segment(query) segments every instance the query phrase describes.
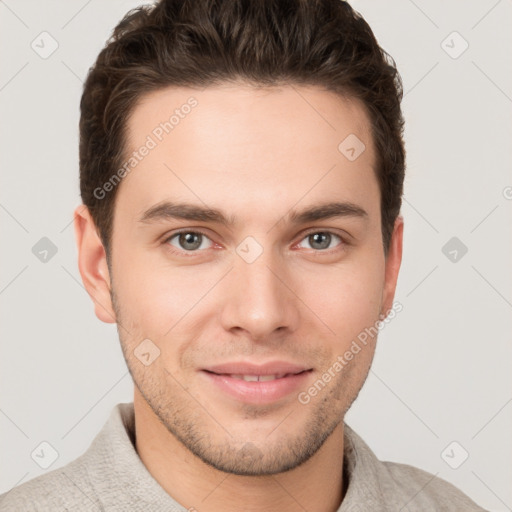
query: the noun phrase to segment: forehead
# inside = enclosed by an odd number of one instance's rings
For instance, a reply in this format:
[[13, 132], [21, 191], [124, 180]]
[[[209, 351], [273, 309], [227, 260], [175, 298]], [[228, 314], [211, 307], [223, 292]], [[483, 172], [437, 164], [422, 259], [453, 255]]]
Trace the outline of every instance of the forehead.
[[364, 104], [356, 98], [341, 95], [313, 86], [286, 85], [269, 87], [255, 86], [240, 83], [212, 86], [201, 89], [178, 87], [168, 87], [141, 96], [136, 103], [128, 120], [127, 127], [128, 140], [132, 142], [144, 135], [151, 134], [160, 142], [172, 131], [179, 137], [180, 131], [189, 136], [196, 135], [205, 142], [209, 139], [216, 142], [224, 141], [226, 148], [236, 141], [231, 137], [236, 134], [238, 139], [249, 135], [254, 142], [269, 142], [267, 134], [286, 128], [275, 141], [276, 145], [281, 145], [290, 140], [301, 142], [307, 138], [313, 144], [331, 132], [326, 144], [336, 140], [345, 133], [354, 133], [370, 144], [370, 122]]
[[[375, 158], [369, 119], [361, 102], [314, 87], [284, 85], [279, 87], [257, 88], [252, 86], [231, 84], [206, 88], [202, 90], [189, 88], [166, 88], [146, 95], [137, 103], [127, 123], [126, 162], [131, 159], [134, 166], [127, 166], [128, 171], [122, 181], [117, 201], [122, 206], [126, 201], [134, 218], [148, 208], [166, 199], [201, 203], [235, 212], [250, 209], [261, 214], [269, 207], [275, 209], [277, 204], [289, 208], [300, 202], [302, 206], [313, 203], [343, 200], [359, 203], [368, 211], [378, 208], [379, 194], [374, 167]], [[139, 154], [134, 161], [134, 152]]]

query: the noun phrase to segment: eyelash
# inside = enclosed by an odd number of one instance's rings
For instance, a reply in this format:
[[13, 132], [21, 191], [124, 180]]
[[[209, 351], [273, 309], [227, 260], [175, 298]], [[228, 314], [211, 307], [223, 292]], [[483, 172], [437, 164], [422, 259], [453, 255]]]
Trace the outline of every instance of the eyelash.
[[[172, 233], [161, 242], [165, 245], [167, 250], [173, 254], [185, 257], [194, 257], [205, 250], [197, 250], [191, 251], [179, 250], [170, 245], [169, 241], [180, 234], [185, 233], [200, 234], [209, 239], [210, 239], [207, 233], [199, 229], [183, 229]], [[299, 243], [312, 234], [320, 233], [333, 235], [341, 240], [340, 244], [334, 248], [321, 250], [316, 250], [312, 249], [315, 253], [322, 254], [331, 254], [340, 250], [343, 250], [345, 246], [348, 246], [349, 244], [346, 238], [335, 232], [327, 230], [314, 229], [303, 234], [299, 242]]]

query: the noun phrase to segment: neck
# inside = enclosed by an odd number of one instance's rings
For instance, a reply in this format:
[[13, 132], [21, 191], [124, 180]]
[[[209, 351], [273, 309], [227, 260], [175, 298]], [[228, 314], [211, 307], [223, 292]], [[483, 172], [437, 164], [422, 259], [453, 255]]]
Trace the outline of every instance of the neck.
[[241, 476], [222, 472], [206, 464], [192, 453], [168, 431], [136, 389], [134, 397], [136, 444], [137, 453], [152, 476], [173, 499], [190, 510], [205, 512], [226, 512], [242, 510], [249, 512], [258, 511], [270, 512], [277, 511], [284, 512], [302, 510], [314, 510], [320, 512], [336, 512], [342, 502], [346, 485], [343, 479], [343, 421], [339, 424], [315, 455], [299, 467], [286, 472], [267, 476]]

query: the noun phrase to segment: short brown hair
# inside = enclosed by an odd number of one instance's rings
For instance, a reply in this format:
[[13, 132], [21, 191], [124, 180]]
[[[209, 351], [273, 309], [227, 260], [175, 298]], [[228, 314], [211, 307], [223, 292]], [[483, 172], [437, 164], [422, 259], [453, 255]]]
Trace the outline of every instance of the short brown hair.
[[161, 0], [155, 5], [145, 5], [129, 11], [116, 27], [87, 76], [80, 105], [80, 190], [83, 203], [89, 208], [109, 260], [117, 186], [99, 198], [97, 192], [119, 168], [124, 160], [127, 122], [137, 102], [144, 94], [170, 86], [189, 86], [199, 88], [239, 80], [262, 87], [291, 84], [316, 86], [361, 100], [369, 116], [376, 155], [375, 170], [381, 194], [382, 235], [384, 251], [387, 256], [395, 220], [400, 213], [405, 167], [405, 152], [402, 136], [404, 123], [400, 106], [403, 93], [402, 82], [394, 61], [378, 44], [368, 24], [345, 0]]

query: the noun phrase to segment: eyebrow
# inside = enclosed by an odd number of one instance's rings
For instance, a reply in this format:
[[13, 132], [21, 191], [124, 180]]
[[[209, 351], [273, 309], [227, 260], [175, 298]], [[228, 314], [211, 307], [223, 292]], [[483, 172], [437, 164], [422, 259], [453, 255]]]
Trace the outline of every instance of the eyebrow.
[[[180, 203], [168, 201], [163, 201], [150, 208], [143, 213], [138, 220], [139, 223], [151, 224], [151, 223], [173, 219], [217, 223], [226, 226], [231, 227], [236, 224], [236, 218], [232, 215], [226, 215], [220, 210], [201, 206], [189, 203]], [[364, 220], [368, 219], [368, 213], [360, 206], [350, 202], [331, 202], [312, 206], [300, 211], [293, 210], [283, 217], [295, 225], [321, 220], [339, 217], [341, 218], [345, 217], [360, 218]]]

